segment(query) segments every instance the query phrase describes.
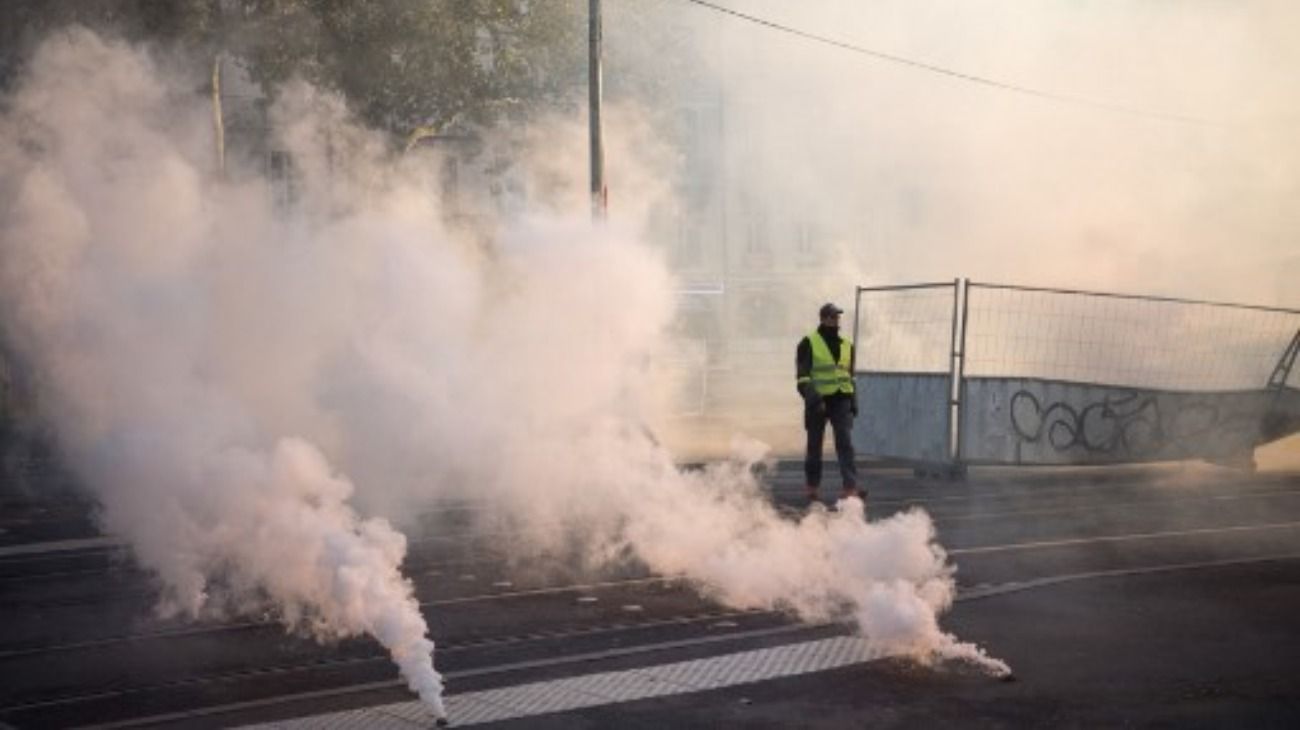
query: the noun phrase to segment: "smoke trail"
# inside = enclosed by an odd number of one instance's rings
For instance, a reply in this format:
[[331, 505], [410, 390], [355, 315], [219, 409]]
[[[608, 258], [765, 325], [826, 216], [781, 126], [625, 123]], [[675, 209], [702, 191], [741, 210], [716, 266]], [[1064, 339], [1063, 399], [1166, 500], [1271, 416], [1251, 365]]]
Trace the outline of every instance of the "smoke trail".
[[[399, 574], [406, 539], [382, 519], [362, 519], [348, 504], [354, 488], [310, 441], [264, 417], [278, 408], [291, 409], [309, 379], [273, 342], [297, 348], [312, 338], [329, 348], [302, 299], [256, 278], [304, 262], [302, 241], [257, 253], [287, 231], [273, 229], [259, 190], [216, 190], [192, 155], [201, 148], [201, 118], [143, 57], [80, 30], [44, 44], [4, 116], [0, 163], [5, 172], [0, 265], [6, 332], [13, 344], [31, 357], [38, 372], [43, 410], [55, 423], [70, 463], [100, 495], [106, 529], [130, 538], [140, 562], [158, 573], [164, 590], [161, 612], [194, 616], [229, 605], [239, 608], [261, 596], [270, 599], [285, 624], [327, 638], [369, 633], [389, 649], [411, 687], [441, 716], [441, 680], [431, 664], [432, 647], [410, 583]], [[251, 389], [259, 382], [290, 388], [259, 412]], [[258, 311], [269, 316], [264, 330], [254, 330]], [[303, 346], [297, 355], [309, 360], [322, 352]]]
[[939, 629], [937, 618], [951, 604], [955, 584], [928, 517], [919, 510], [869, 525], [857, 506], [792, 522], [778, 517], [749, 470], [761, 450], [701, 473], [682, 473], [643, 428], [653, 361], [672, 310], [671, 279], [658, 255], [635, 242], [634, 224], [597, 231], [564, 218], [503, 223], [490, 251], [463, 242], [442, 228], [434, 194], [418, 175], [387, 158], [376, 138], [350, 124], [340, 103], [300, 85], [284, 90], [270, 114], [276, 143], [290, 152], [301, 174], [295, 210], [277, 214], [266, 182], [255, 177], [219, 185], [210, 173], [206, 115], [143, 55], [78, 31], [43, 45], [1, 119], [0, 294], [6, 336], [37, 365], [43, 410], [57, 426], [67, 458], [102, 499], [106, 529], [129, 538], [141, 563], [160, 575], [167, 610], [188, 615], [270, 599], [286, 624], [325, 638], [368, 633], [388, 647], [411, 686], [439, 713], [441, 686], [411, 584], [398, 573], [406, 541], [388, 522], [443, 497], [473, 495], [490, 505], [484, 516], [515, 529], [509, 547], [525, 555], [581, 547], [592, 565], [632, 555], [730, 605], [788, 609], [807, 619], [853, 621], [881, 655], [967, 659], [996, 674], [1007, 667]]
[[[766, 496], [753, 468], [765, 455], [761, 444], [741, 444], [734, 459], [696, 473], [680, 471], [643, 432], [612, 423], [594, 427], [568, 450], [558, 447], [532, 460], [523, 453], [511, 458], [534, 477], [544, 474], [548, 500], [568, 507], [555, 507], [555, 513], [523, 512], [518, 532], [528, 549], [562, 550], [571, 533], [555, 529], [553, 521], [584, 527], [591, 556], [604, 557], [633, 554], [661, 574], [682, 576], [707, 595], [733, 607], [787, 610], [808, 621], [836, 621], [854, 624], [879, 656], [908, 656], [923, 662], [939, 659], [966, 661], [997, 677], [1011, 673], [1007, 664], [939, 629], [937, 617], [951, 606], [956, 585], [930, 518], [919, 508], [868, 524], [860, 499], [841, 501], [838, 512], [813, 511], [797, 521], [782, 519]], [[569, 461], [575, 449], [591, 459]]]

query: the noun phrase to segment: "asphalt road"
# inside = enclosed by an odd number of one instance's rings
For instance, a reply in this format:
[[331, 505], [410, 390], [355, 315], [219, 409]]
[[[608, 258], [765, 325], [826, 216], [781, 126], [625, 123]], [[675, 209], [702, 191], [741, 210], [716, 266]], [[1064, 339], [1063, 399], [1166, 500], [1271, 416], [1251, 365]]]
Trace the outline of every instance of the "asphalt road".
[[[494, 723], [500, 727], [706, 727], [1055, 726], [1300, 727], [1300, 473], [1246, 475], [1216, 468], [1178, 466], [1123, 469], [973, 471], [966, 483], [916, 481], [905, 473], [873, 472], [870, 506], [873, 519], [919, 504], [929, 511], [958, 571], [959, 600], [942, 625], [1012, 664], [1018, 681], [1006, 684], [953, 666], [923, 667], [901, 660], [883, 660], [701, 692], [686, 692]], [[5, 511], [0, 536], [0, 722], [17, 727], [224, 727], [410, 700], [384, 651], [366, 639], [325, 646], [286, 633], [270, 619], [245, 618], [194, 625], [153, 618], [154, 587], [120, 547], [90, 535], [84, 508], [60, 502]], [[558, 563], [510, 569], [492, 547], [502, 537], [458, 535], [471, 504], [428, 515], [428, 532], [414, 538], [405, 571], [414, 581], [452, 693], [468, 693], [795, 644], [845, 633], [839, 626], [804, 627], [777, 613], [731, 610], [704, 600], [687, 586], [632, 565], [582, 577]], [[796, 470], [782, 469], [769, 478], [776, 501], [792, 504], [802, 492]]]

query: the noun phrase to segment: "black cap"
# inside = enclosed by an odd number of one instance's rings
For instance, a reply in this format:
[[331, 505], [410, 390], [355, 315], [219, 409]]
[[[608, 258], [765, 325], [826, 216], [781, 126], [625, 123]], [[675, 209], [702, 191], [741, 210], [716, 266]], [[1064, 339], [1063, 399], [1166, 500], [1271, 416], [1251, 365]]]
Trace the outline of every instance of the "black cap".
[[828, 302], [821, 306], [819, 313], [819, 317], [824, 318], [834, 315], [842, 314], [844, 310], [832, 303]]

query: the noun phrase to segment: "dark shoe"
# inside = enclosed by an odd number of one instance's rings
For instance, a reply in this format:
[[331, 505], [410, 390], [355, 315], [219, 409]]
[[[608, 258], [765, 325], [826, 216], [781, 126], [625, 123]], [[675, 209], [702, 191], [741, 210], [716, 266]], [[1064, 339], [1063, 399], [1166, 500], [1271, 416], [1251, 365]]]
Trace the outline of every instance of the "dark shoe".
[[805, 492], [806, 507], [811, 508], [819, 504], [820, 504], [819, 490], [817, 487], [807, 486]]

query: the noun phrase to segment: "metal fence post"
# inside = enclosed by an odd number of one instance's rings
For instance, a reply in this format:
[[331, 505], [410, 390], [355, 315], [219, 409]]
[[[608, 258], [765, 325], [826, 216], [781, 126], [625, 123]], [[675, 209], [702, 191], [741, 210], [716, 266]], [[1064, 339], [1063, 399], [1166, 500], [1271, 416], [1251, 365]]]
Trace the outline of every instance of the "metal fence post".
[[949, 365], [949, 398], [947, 432], [948, 441], [947, 448], [947, 454], [949, 461], [953, 462], [957, 461], [955, 428], [956, 420], [956, 410], [959, 404], [959, 395], [956, 388], [957, 379], [956, 375], [957, 359], [960, 355], [958, 349], [958, 317], [960, 286], [960, 278], [955, 278], [953, 282], [953, 294], [951, 332], [951, 343]]
[[957, 402], [955, 407], [957, 420], [955, 454], [954, 460], [959, 463], [963, 462], [963, 452], [964, 430], [962, 426], [962, 417], [964, 412], [966, 387], [965, 374], [967, 360], [968, 328], [970, 305], [970, 292], [973, 285], [969, 279], [965, 279], [962, 289], [961, 322], [959, 331], [960, 347], [956, 381], [957, 397]]
[[851, 376], [856, 376], [856, 358], [858, 350], [861, 294], [863, 290], [861, 286], [855, 286], [853, 333], [852, 339], [853, 343], [853, 347], [851, 352], [850, 371]]
[[1285, 387], [1300, 350], [1300, 329], [1297, 329], [1290, 342], [1285, 349], [1274, 367], [1267, 384], [1267, 388], [1279, 391]]

